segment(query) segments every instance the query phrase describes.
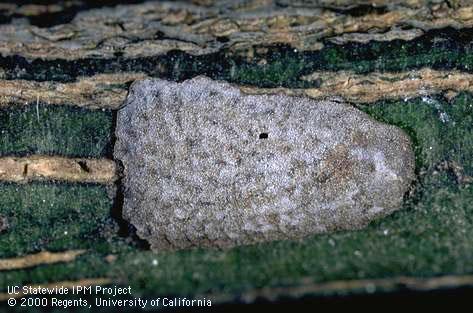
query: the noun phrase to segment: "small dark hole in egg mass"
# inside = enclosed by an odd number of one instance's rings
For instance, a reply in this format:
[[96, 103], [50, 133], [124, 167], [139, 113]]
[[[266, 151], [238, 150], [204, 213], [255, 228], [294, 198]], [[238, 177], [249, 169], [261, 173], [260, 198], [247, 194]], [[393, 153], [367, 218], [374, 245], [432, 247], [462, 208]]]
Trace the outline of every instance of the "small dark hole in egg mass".
[[260, 133], [259, 138], [260, 139], [267, 139], [268, 137], [268, 133]]

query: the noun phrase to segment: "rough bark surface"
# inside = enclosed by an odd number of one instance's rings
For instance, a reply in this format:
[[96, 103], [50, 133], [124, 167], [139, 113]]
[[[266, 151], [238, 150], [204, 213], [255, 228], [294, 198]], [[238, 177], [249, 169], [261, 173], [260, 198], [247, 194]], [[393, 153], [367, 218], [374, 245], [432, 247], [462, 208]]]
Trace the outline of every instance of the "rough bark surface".
[[[395, 39], [409, 40], [419, 36], [428, 30], [447, 27], [460, 28], [473, 26], [473, 7], [470, 1], [429, 1], [425, 0], [383, 1], [339, 1], [335, 0], [317, 1], [268, 1], [264, 0], [242, 1], [148, 2], [132, 5], [123, 5], [80, 12], [68, 23], [46, 27], [33, 26], [27, 21], [0, 25], [0, 54], [5, 55], [20, 55], [30, 58], [54, 59], [109, 58], [119, 55], [130, 58], [161, 55], [175, 49], [196, 55], [211, 53], [223, 49], [251, 51], [254, 46], [262, 45], [287, 44], [299, 50], [317, 50], [323, 47], [323, 39], [341, 43], [348, 42], [387, 41]], [[45, 6], [25, 6], [9, 4], [4, 6], [5, 15], [14, 17], [15, 13], [29, 17], [54, 10], [58, 12], [67, 8], [67, 4], [61, 7]]]

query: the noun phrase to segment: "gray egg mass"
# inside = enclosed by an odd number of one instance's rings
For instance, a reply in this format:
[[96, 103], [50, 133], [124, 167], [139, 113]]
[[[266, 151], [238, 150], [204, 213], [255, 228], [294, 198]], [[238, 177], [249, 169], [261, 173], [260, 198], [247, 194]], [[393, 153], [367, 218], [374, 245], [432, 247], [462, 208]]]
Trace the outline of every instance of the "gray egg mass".
[[282, 239], [294, 239], [313, 234], [361, 228], [374, 219], [387, 215], [400, 208], [403, 198], [414, 177], [414, 156], [408, 136], [398, 128], [377, 122], [364, 113], [344, 103], [321, 101], [282, 95], [245, 95], [236, 86], [202, 77], [178, 83], [155, 79], [138, 81], [133, 84], [123, 108], [118, 113], [116, 136], [115, 157], [123, 163], [124, 216], [137, 228], [138, 235], [148, 241], [154, 250], [179, 249], [200, 246], [230, 246]]

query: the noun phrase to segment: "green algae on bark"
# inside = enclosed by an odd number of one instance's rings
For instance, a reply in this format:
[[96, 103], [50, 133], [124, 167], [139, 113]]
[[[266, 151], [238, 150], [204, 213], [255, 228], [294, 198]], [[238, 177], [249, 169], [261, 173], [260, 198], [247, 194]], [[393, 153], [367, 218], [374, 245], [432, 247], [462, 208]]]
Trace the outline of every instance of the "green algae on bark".
[[18, 107], [0, 108], [0, 156], [14, 155], [19, 156], [32, 154], [57, 155], [72, 157], [97, 157], [109, 155], [111, 151], [113, 122], [113, 113], [108, 110], [98, 110], [94, 111], [64, 106], [51, 106], [41, 103]]

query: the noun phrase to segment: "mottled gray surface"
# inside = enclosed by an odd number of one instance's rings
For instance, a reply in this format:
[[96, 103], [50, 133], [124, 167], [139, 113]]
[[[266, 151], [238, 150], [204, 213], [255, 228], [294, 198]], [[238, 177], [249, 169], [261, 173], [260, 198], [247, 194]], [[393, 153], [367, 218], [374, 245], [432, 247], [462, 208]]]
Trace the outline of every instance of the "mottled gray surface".
[[186, 248], [194, 246], [227, 246], [290, 238], [301, 238], [311, 234], [361, 228], [372, 220], [386, 215], [399, 208], [414, 175], [414, 156], [409, 139], [400, 129], [377, 122], [362, 112], [346, 104], [326, 101], [318, 102], [305, 98], [276, 95], [246, 95], [230, 84], [198, 77], [181, 83], [176, 83], [163, 80], [144, 80], [133, 83], [124, 107], [118, 113], [115, 157], [124, 164], [124, 216], [137, 228], [139, 236], [149, 241], [154, 250]]

